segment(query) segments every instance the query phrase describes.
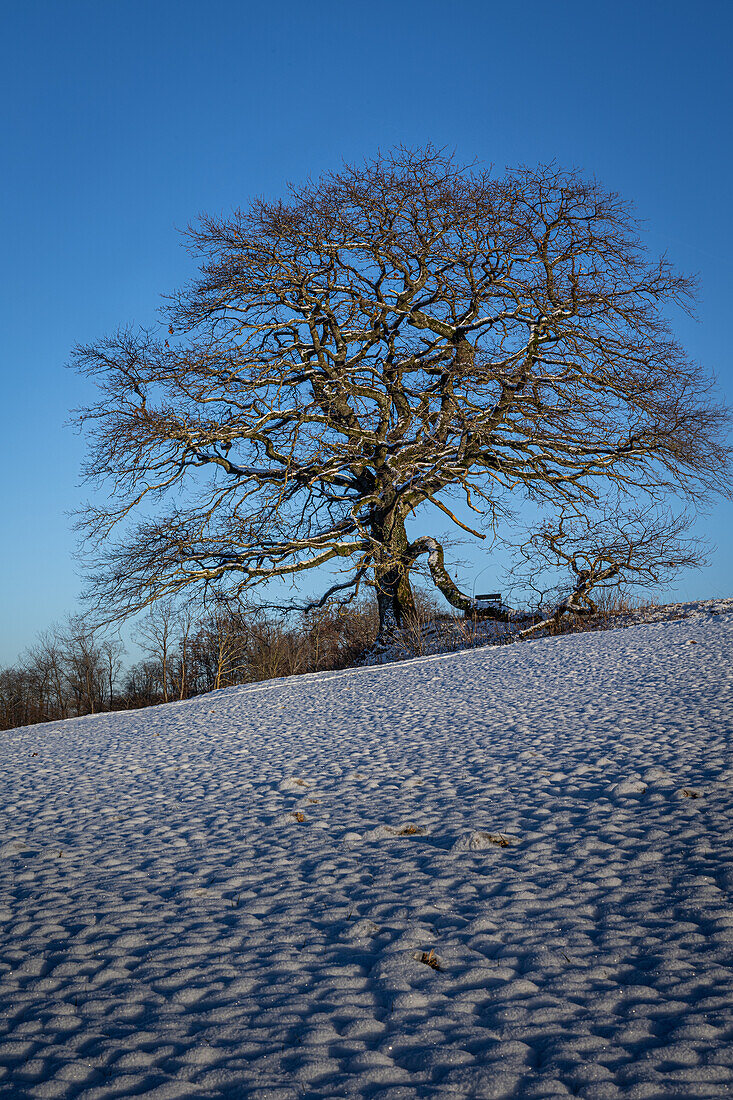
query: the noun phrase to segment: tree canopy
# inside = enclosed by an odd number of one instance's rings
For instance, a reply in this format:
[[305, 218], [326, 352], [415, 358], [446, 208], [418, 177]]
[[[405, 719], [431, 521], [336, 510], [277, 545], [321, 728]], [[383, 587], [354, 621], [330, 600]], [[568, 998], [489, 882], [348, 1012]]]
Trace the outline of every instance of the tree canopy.
[[[75, 351], [75, 364], [99, 384], [99, 401], [79, 414], [90, 438], [86, 476], [107, 486], [110, 500], [88, 505], [81, 521], [93, 551], [91, 592], [110, 613], [122, 615], [196, 585], [239, 596], [274, 578], [295, 578], [322, 565], [339, 566], [338, 578], [312, 604], [349, 599], [364, 585], [375, 587], [383, 629], [403, 621], [412, 609], [410, 573], [425, 558], [436, 587], [460, 610], [476, 605], [452, 580], [433, 529], [409, 539], [407, 517], [426, 524], [432, 512], [479, 537], [501, 538], [500, 523], [513, 498], [533, 501], [558, 520], [543, 545], [564, 555], [562, 533], [592, 513], [621, 518], [624, 532], [642, 504], [644, 558], [648, 563], [655, 528], [649, 517], [672, 491], [694, 500], [727, 489], [730, 453], [723, 436], [726, 417], [705, 371], [689, 358], [669, 327], [668, 307], [690, 308], [694, 283], [645, 251], [629, 204], [594, 181], [552, 166], [494, 174], [431, 149], [395, 151], [291, 189], [284, 200], [255, 202], [225, 218], [203, 217], [186, 232], [200, 265], [198, 277], [167, 300], [160, 331], [125, 329]], [[659, 527], [668, 565], [686, 559], [669, 546], [674, 520]], [[469, 524], [452, 504], [458, 490], [478, 518]]]

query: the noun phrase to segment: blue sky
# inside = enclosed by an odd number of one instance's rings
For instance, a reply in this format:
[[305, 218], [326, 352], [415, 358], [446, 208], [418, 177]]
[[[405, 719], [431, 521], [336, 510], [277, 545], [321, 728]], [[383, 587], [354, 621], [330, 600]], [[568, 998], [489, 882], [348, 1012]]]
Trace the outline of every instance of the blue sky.
[[[733, 379], [728, 336], [732, 282], [730, 43], [733, 7], [727, 0], [576, 3], [409, 0], [259, 4], [212, 0], [205, 5], [187, 0], [27, 2], [5, 7], [0, 49], [3, 112], [2, 231], [5, 250], [0, 292], [4, 465], [0, 559], [0, 664], [11, 662], [39, 630], [75, 607], [80, 584], [67, 513], [85, 497], [78, 479], [83, 443], [65, 424], [70, 409], [84, 401], [84, 384], [63, 366], [74, 343], [92, 339], [126, 321], [152, 321], [161, 296], [193, 273], [176, 229], [200, 213], [226, 211], [258, 195], [276, 196], [286, 184], [393, 145], [435, 143], [497, 167], [554, 160], [578, 168], [634, 201], [647, 226], [649, 246], [701, 278], [699, 318], [677, 326], [691, 352], [715, 371], [729, 400], [733, 400]], [[679, 598], [731, 594], [733, 506], [722, 503], [700, 525], [718, 547], [708, 570], [681, 578]], [[488, 569], [479, 587], [497, 583]], [[474, 571], [487, 565], [479, 551]]]

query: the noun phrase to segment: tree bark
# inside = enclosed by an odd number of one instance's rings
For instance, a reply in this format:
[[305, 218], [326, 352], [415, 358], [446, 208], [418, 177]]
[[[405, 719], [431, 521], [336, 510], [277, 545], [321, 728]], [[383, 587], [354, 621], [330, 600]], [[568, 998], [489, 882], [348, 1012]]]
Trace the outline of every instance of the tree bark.
[[434, 584], [452, 606], [468, 614], [481, 610], [485, 617], [501, 621], [508, 621], [507, 613], [501, 609], [487, 608], [480, 608], [477, 600], [462, 593], [448, 573], [445, 566], [443, 546], [431, 536], [422, 536], [408, 547], [413, 561], [420, 555], [427, 553], [430, 572]]
[[373, 534], [382, 544], [383, 549], [375, 570], [375, 578], [379, 619], [378, 641], [391, 632], [402, 627], [416, 612], [409, 574], [415, 558], [409, 554], [409, 545], [403, 516], [391, 514], [375, 525]]

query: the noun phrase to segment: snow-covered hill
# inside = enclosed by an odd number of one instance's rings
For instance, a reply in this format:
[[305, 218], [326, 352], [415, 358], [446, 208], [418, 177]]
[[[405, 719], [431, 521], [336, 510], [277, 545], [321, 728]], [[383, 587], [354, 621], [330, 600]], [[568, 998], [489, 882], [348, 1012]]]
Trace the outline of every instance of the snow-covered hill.
[[428, 1098], [727, 1097], [733, 1085], [733, 752], [733, 606], [726, 600], [682, 619], [247, 686], [149, 710], [85, 718], [1, 734], [0, 864], [0, 1096], [41, 1098], [310, 1097]]

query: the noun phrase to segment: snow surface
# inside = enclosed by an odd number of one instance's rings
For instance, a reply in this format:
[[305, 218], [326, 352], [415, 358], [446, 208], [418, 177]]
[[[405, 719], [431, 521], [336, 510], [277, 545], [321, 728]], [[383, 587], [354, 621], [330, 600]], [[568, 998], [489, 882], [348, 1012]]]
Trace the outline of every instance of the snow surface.
[[97, 716], [3, 733], [0, 853], [0, 1095], [16, 1098], [221, 1097], [501, 1098], [727, 1097], [733, 1084], [733, 840], [732, 833], [733, 604], [726, 600], [682, 619], [226, 689], [188, 702], [129, 713]]
[[[518, 634], [532, 622], [524, 611], [516, 611], [503, 604], [509, 615], [509, 622], [486, 619], [474, 620], [450, 616], [428, 622], [395, 638], [391, 644], [373, 647], [358, 664], [363, 665], [381, 664], [415, 657], [488, 645], [509, 644], [516, 640]], [[674, 620], [733, 612], [733, 598], [699, 601], [686, 604], [652, 604], [599, 616], [603, 629], [617, 629], [639, 624]], [[590, 619], [584, 629], [599, 629]]]

